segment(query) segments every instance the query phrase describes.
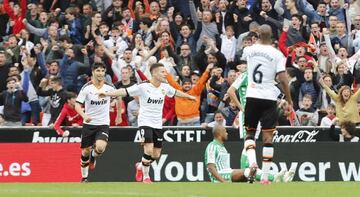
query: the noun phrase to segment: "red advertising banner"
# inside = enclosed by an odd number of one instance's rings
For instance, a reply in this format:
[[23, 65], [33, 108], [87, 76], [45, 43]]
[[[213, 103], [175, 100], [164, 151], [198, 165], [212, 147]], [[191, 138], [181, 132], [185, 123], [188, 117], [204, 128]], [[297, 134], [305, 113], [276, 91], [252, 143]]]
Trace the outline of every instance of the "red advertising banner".
[[79, 182], [81, 178], [80, 167], [80, 147], [79, 143], [60, 144], [54, 143], [44, 144], [22, 143], [11, 143], [7, 144], [0, 144], [0, 182]]

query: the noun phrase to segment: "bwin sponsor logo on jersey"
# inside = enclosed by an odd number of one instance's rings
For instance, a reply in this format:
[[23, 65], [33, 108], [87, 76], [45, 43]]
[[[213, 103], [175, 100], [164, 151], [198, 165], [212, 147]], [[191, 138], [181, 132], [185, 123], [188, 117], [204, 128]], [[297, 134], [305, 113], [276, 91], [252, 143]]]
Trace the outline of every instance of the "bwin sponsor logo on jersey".
[[160, 98], [161, 99], [152, 99], [149, 97], [147, 101], [147, 103], [152, 104], [162, 104], [164, 100]]
[[90, 104], [93, 105], [103, 105], [107, 103], [107, 100], [104, 99], [100, 101], [95, 101], [91, 100]]

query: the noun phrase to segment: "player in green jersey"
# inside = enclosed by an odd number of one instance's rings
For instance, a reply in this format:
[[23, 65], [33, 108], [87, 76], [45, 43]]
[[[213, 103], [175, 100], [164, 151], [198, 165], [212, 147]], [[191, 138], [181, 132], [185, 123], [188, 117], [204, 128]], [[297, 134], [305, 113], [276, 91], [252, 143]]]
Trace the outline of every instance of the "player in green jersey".
[[207, 145], [205, 152], [205, 165], [207, 166], [207, 170], [211, 181], [214, 182], [247, 182], [247, 177], [251, 176], [255, 176], [257, 169], [256, 167], [243, 169], [232, 169], [230, 166], [230, 155], [225, 148], [224, 143], [228, 139], [228, 134], [226, 130], [223, 126], [217, 124], [213, 128], [213, 132], [214, 140]]

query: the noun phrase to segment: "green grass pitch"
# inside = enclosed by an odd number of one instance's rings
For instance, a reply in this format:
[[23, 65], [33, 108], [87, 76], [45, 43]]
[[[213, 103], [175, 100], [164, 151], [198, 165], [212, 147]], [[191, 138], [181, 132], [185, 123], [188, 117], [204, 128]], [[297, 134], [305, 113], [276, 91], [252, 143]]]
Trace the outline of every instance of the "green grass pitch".
[[163, 196], [166, 197], [208, 197], [212, 196], [217, 197], [237, 196], [242, 197], [295, 197], [346, 197], [350, 197], [360, 196], [359, 192], [360, 190], [359, 183], [353, 182], [314, 182], [310, 183], [300, 182], [296, 182], [285, 184], [277, 184], [267, 185], [240, 183], [212, 184], [214, 183], [156, 183], [150, 184], [134, 183], [87, 183], [83, 184], [79, 183], [0, 183], [0, 197], [7, 197], [63, 197], [68, 196], [83, 197], [99, 196], [103, 197], [112, 196], [134, 196], [157, 197]]

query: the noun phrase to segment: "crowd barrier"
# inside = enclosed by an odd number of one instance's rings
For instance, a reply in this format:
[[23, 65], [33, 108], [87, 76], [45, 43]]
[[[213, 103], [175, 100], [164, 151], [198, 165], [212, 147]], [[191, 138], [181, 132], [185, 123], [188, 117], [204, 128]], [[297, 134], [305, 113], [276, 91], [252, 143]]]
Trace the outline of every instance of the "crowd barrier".
[[[81, 128], [69, 128], [71, 135], [67, 137], [59, 137], [54, 130], [47, 128], [26, 127], [10, 128], [1, 127], [0, 132], [0, 182], [77, 182], [81, 179], [80, 170], [80, 138]], [[274, 138], [275, 153], [272, 168], [273, 174], [281, 169], [292, 167], [296, 169], [295, 181], [360, 181], [360, 158], [357, 152], [360, 148], [360, 143], [345, 143], [333, 142], [329, 137], [327, 128], [317, 127], [279, 127], [275, 133]], [[205, 147], [212, 139], [211, 130], [206, 130], [202, 128], [184, 127], [164, 127], [164, 148], [160, 159], [152, 164], [151, 175], [155, 181], [209, 181], [203, 159]], [[140, 133], [136, 128], [124, 127], [115, 127], [110, 129], [110, 140], [108, 148], [98, 161], [96, 169], [89, 174], [89, 181], [99, 181], [103, 182], [114, 181], [134, 181], [134, 165], [142, 156], [140, 141]], [[231, 167], [239, 168], [240, 157], [243, 145], [243, 140], [239, 138], [238, 129], [228, 128], [229, 138], [225, 145], [231, 156]], [[261, 156], [261, 142], [257, 142], [257, 155]]]

